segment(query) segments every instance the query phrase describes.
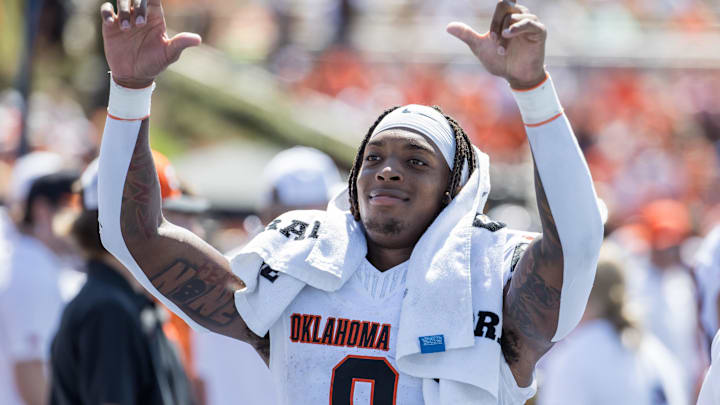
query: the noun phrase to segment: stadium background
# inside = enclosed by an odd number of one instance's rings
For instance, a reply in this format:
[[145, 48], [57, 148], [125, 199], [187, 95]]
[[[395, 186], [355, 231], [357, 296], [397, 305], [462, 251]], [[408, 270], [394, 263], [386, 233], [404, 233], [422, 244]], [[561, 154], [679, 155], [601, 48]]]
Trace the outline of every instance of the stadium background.
[[[225, 251], [242, 243], [246, 233], [239, 228], [253, 212], [260, 189], [260, 168], [279, 150], [297, 144], [311, 145], [331, 155], [339, 167], [348, 169], [359, 141], [378, 114], [388, 106], [410, 103], [437, 104], [461, 123], [476, 145], [490, 154], [492, 165], [491, 215], [517, 228], [539, 230], [533, 192], [531, 162], [519, 114], [504, 81], [487, 75], [465, 46], [444, 32], [447, 21], [460, 20], [485, 31], [494, 6], [494, 1], [375, 0], [270, 0], [266, 1], [168, 0], [163, 2], [169, 29], [201, 33], [205, 44], [188, 52], [160, 78], [153, 102], [151, 146], [170, 157], [187, 188], [211, 201], [212, 208], [205, 223], [215, 245]], [[640, 254], [649, 248], [663, 217], [672, 217], [683, 263], [691, 268], [698, 243], [720, 219], [720, 180], [718, 168], [720, 149], [720, 2], [713, 0], [529, 0], [525, 2], [548, 26], [547, 64], [590, 167], [598, 193], [608, 207], [607, 234], [619, 229], [634, 234], [632, 250]], [[81, 167], [96, 156], [104, 123], [108, 81], [99, 29], [99, 0], [1, 0], [0, 15], [0, 197], [4, 194], [13, 161], [24, 150], [47, 149], [57, 151]], [[657, 200], [673, 200], [666, 210], [648, 210]], [[25, 106], [29, 114], [23, 127]]]

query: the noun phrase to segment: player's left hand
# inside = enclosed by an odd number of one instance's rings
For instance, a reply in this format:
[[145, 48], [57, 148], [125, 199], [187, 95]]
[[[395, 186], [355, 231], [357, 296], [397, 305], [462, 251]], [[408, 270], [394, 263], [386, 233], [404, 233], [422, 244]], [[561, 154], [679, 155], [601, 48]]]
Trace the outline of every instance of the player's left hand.
[[545, 45], [547, 34], [545, 26], [539, 21], [538, 17], [530, 13], [526, 7], [516, 4], [515, 0], [499, 0], [493, 16], [490, 31], [482, 35], [466, 24], [459, 22], [450, 23], [447, 27], [447, 31], [467, 44], [476, 56], [491, 74], [505, 78], [514, 89], [524, 89], [533, 87], [543, 81], [546, 75], [544, 68]]

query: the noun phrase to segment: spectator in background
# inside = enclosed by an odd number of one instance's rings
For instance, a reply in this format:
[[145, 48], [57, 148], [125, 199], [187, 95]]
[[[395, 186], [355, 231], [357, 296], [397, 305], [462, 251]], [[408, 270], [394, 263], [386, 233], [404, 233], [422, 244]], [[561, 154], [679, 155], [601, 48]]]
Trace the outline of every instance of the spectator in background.
[[46, 152], [35, 152], [18, 159], [12, 172], [9, 192], [10, 214], [3, 221], [3, 250], [0, 255], [7, 255], [0, 262], [0, 402], [4, 405], [36, 405], [45, 404], [47, 400], [47, 385], [46, 366], [51, 337], [54, 333], [65, 301], [77, 291], [82, 281], [82, 275], [65, 267], [60, 255], [69, 255], [72, 251], [69, 244], [57, 234], [55, 224], [60, 216], [69, 209], [72, 183], [77, 177], [73, 172], [63, 172], [63, 160], [57, 155]]
[[[305, 147], [293, 147], [277, 154], [263, 169], [263, 183], [266, 188], [260, 198], [258, 205], [258, 213], [264, 225], [286, 211], [301, 209], [324, 209], [330, 199], [338, 187], [342, 188], [341, 179], [338, 170], [330, 157], [316, 149]], [[269, 405], [277, 403], [273, 381], [268, 368], [250, 345], [220, 335], [210, 334], [197, 334], [197, 356], [195, 361], [198, 373], [204, 384], [207, 405], [237, 405], [237, 392], [242, 392], [246, 404], [265, 404]], [[236, 253], [230, 252], [225, 255], [231, 258]]]
[[657, 200], [646, 205], [641, 211], [639, 229], [643, 229], [649, 250], [643, 255], [636, 255], [637, 262], [628, 274], [628, 291], [633, 304], [640, 312], [640, 320], [644, 328], [655, 336], [674, 354], [683, 361], [681, 369], [686, 387], [694, 387], [698, 385], [705, 362], [702, 358], [701, 341], [698, 331], [697, 298], [695, 283], [688, 268], [681, 259], [680, 250], [681, 244], [690, 233], [690, 218], [688, 210], [683, 204], [673, 200]]
[[333, 195], [341, 190], [343, 186], [338, 170], [330, 157], [316, 149], [307, 147], [297, 146], [278, 153], [265, 167], [262, 175], [265, 188], [260, 198], [258, 206], [258, 212], [264, 225], [281, 214], [291, 210], [310, 209], [325, 209], [328, 202]]
[[583, 319], [577, 329], [567, 339], [552, 350], [544, 361], [545, 377], [541, 384], [538, 401], [539, 405], [626, 405], [686, 405], [690, 403], [681, 376], [679, 363], [657, 339], [634, 324], [627, 316], [625, 270], [617, 254], [606, 245], [601, 254], [594, 284]]
[[51, 405], [108, 404], [147, 404], [188, 405], [192, 403], [190, 387], [176, 349], [163, 333], [163, 323], [167, 315], [140, 286], [126, 269], [103, 248], [99, 235], [97, 203], [97, 161], [93, 161], [81, 177], [83, 210], [72, 226], [72, 234], [87, 259], [88, 281], [74, 300], [69, 303], [63, 314], [59, 329], [52, 345], [52, 378]]

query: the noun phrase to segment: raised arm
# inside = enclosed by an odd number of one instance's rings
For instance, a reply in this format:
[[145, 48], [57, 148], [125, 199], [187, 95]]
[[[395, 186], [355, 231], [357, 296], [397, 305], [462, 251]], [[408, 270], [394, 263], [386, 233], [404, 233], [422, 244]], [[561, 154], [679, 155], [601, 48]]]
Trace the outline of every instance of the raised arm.
[[567, 119], [563, 113], [551, 80], [544, 69], [545, 27], [528, 9], [508, 0], [498, 2], [489, 33], [482, 36], [464, 24], [454, 23], [447, 28], [449, 32], [466, 42], [490, 73], [506, 78], [510, 84], [522, 115], [534, 160], [536, 195], [543, 232], [528, 248], [505, 291], [502, 341], [503, 353], [518, 383], [524, 386], [531, 383], [536, 362], [558, 340], [564, 337], [577, 325], [584, 311], [594, 278], [597, 259], [603, 236], [603, 227], [596, 196], [589, 171]]
[[128, 268], [143, 286], [194, 328], [206, 329], [248, 342], [258, 347], [262, 343], [246, 326], [234, 308], [234, 292], [244, 287], [243, 282], [232, 274], [228, 260], [211, 246], [189, 231], [169, 223], [162, 217], [160, 187], [148, 140], [150, 100], [155, 77], [178, 58], [185, 48], [200, 44], [200, 37], [194, 34], [183, 33], [167, 38], [162, 8], [159, 0], [147, 0], [147, 11], [141, 7], [146, 1], [135, 1], [135, 7], [131, 7], [128, 0], [118, 0], [118, 15], [110, 3], [103, 4], [101, 10], [106, 58], [112, 72], [111, 93], [106, 124], [101, 147], [99, 175], [99, 216], [102, 240], [105, 247]]

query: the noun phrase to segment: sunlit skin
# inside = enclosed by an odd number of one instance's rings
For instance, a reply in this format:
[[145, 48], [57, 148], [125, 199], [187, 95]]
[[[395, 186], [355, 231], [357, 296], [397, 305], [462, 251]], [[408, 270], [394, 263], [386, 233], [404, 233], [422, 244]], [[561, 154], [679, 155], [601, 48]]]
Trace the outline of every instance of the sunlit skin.
[[[233, 274], [228, 261], [223, 255], [194, 234], [165, 220], [162, 216], [159, 189], [149, 146], [149, 120], [145, 117], [138, 131], [138, 138], [124, 186], [120, 223], [123, 240], [142, 271], [149, 279], [165, 273], [168, 282], [156, 287], [180, 309], [201, 325], [215, 332], [250, 343], [267, 362], [269, 356], [269, 343], [251, 331], [236, 311], [232, 292], [244, 287], [243, 281]], [[443, 193], [448, 182], [449, 170], [436, 148], [420, 135], [407, 131], [388, 131], [386, 142], [381, 145], [371, 145], [365, 153], [358, 183], [358, 203], [362, 223], [367, 229], [368, 258], [378, 269], [385, 270], [408, 259], [414, 245], [442, 208]], [[560, 290], [563, 283], [563, 253], [556, 225], [536, 167], [535, 188], [543, 234], [532, 242], [518, 265], [503, 297], [503, 353], [519, 385], [526, 386], [531, 383], [536, 362], [550, 349], [559, 317]], [[166, 31], [161, 0], [119, 0], [117, 14], [111, 2], [101, 5], [102, 29], [106, 58], [116, 84], [131, 88], [144, 88], [152, 84], [157, 75], [178, 59], [185, 48], [199, 45], [202, 39], [196, 34], [180, 33], [170, 38]], [[481, 34], [460, 21], [447, 25], [447, 31], [464, 42], [490, 74], [503, 78], [516, 90], [533, 89], [545, 79], [545, 46], [547, 31], [540, 19], [514, 0], [497, 0], [488, 33]], [[219, 302], [218, 310], [206, 315], [193, 310], [199, 297], [190, 301], [171, 293], [191, 280], [207, 287], [199, 293], [200, 299], [207, 300], [221, 288], [226, 293]], [[426, 143], [434, 153], [424, 153], [411, 146], [413, 139], [416, 146]], [[383, 188], [394, 191], [378, 196], [372, 194], [373, 190]], [[188, 268], [198, 273], [190, 280], [184, 277]], [[420, 163], [420, 155], [428, 157], [427, 167]], [[583, 236], [591, 240], [594, 235], [587, 229]], [[383, 140], [386, 134], [373, 140]]]
[[384, 131], [372, 137], [368, 143], [364, 152], [362, 165], [357, 180], [359, 209], [362, 223], [366, 232], [368, 252], [367, 259], [382, 272], [403, 262], [409, 258], [415, 244], [443, 208], [442, 199], [449, 181], [450, 169], [439, 149], [434, 143], [423, 135], [411, 130], [398, 128]]

